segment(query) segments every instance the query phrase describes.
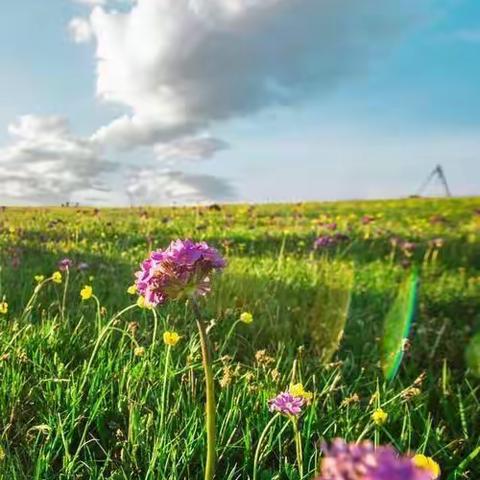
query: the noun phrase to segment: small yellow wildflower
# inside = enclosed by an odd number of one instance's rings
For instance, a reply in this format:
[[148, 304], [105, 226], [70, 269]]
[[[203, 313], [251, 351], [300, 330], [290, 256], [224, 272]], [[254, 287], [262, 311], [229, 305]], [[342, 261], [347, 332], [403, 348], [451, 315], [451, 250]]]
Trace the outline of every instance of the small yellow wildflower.
[[40, 283], [44, 281], [45, 277], [44, 275], [38, 274], [40, 275], [35, 275], [34, 278], [36, 282], [36, 283]]
[[371, 416], [371, 417], [373, 421], [376, 425], [380, 426], [385, 424], [388, 418], [388, 415], [383, 409], [379, 408], [375, 410]]
[[307, 401], [308, 402], [312, 400], [313, 396], [314, 395], [310, 392], [305, 390], [302, 383], [298, 383], [297, 384], [291, 385], [289, 391], [290, 394], [296, 397], [300, 397]]
[[0, 446], [0, 462], [3, 462], [5, 459], [6, 455], [4, 450], [2, 446]]
[[441, 470], [439, 464], [430, 457], [420, 454], [416, 454], [412, 459], [413, 463], [419, 468], [428, 471], [434, 475], [433, 480], [440, 479]]
[[243, 312], [240, 316], [240, 321], [246, 324], [251, 324], [253, 321], [253, 315], [249, 312]]
[[134, 355], [138, 357], [143, 357], [145, 353], [145, 348], [139, 346], [134, 349]]
[[163, 340], [166, 345], [170, 346], [174, 346], [179, 342], [180, 338], [181, 338], [177, 332], [169, 331], [167, 331], [163, 333]]
[[88, 300], [92, 297], [93, 293], [93, 289], [91, 286], [87, 285], [85, 285], [80, 292], [81, 299], [84, 301]]
[[7, 314], [8, 312], [8, 303], [4, 301], [2, 302], [0, 302], [0, 314]]
[[62, 283], [62, 276], [61, 272], [57, 271], [52, 274], [52, 280], [53, 282], [58, 284]]
[[137, 290], [136, 285], [132, 285], [128, 287], [127, 292], [128, 294], [133, 295], [137, 293]]
[[146, 301], [145, 297], [141, 296], [139, 296], [137, 300], [137, 306], [143, 309], [150, 309], [153, 307]]

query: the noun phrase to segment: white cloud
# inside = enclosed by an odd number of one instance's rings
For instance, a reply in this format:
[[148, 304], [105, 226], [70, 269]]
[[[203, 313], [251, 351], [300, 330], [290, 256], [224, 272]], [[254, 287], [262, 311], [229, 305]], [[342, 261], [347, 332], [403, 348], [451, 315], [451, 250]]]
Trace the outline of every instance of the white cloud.
[[107, 2], [107, 0], [73, 0], [77, 3], [93, 6], [96, 5], [105, 5]]
[[0, 182], [2, 189], [9, 198], [21, 200], [25, 199], [36, 202], [62, 202], [70, 200], [73, 193], [86, 189], [103, 189], [99, 178], [102, 173], [113, 168], [112, 164], [101, 159], [95, 145], [90, 141], [76, 137], [71, 134], [67, 120], [59, 116], [42, 117], [27, 115], [19, 118], [17, 122], [10, 125], [8, 129], [14, 140], [12, 144], [0, 150]]
[[428, 0], [278, 0], [139, 0], [119, 10], [95, 6], [88, 21], [97, 45], [97, 93], [101, 99], [125, 106], [130, 112], [100, 129], [93, 137], [96, 141], [125, 148], [168, 141], [210, 127], [214, 122], [254, 113], [264, 108], [308, 98], [312, 92], [329, 90], [343, 80], [364, 71], [368, 63], [392, 44]]
[[199, 174], [190, 174], [182, 172], [165, 169], [154, 170], [148, 169], [142, 169], [131, 176], [130, 180], [127, 186], [127, 192], [133, 204], [198, 203], [216, 201], [222, 201], [234, 198], [235, 194], [233, 189], [228, 182], [211, 175]]
[[92, 39], [93, 33], [90, 24], [86, 19], [77, 17], [72, 19], [68, 25], [68, 29], [73, 39], [77, 43], [83, 43], [87, 42]]
[[180, 161], [196, 161], [206, 159], [210, 159], [218, 152], [229, 148], [229, 144], [223, 140], [210, 136], [206, 135], [195, 137], [185, 137], [177, 139], [167, 143], [157, 143], [154, 148], [158, 160], [164, 163], [176, 163]]

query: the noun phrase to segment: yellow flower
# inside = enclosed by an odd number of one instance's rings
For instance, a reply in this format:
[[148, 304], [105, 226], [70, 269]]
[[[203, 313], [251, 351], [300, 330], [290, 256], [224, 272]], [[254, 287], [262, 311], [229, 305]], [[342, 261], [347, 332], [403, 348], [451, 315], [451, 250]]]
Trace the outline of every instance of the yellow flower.
[[371, 416], [372, 419], [375, 424], [379, 426], [383, 425], [387, 422], [388, 415], [383, 409], [379, 408], [375, 410]]
[[52, 280], [53, 282], [58, 284], [62, 283], [62, 276], [61, 272], [57, 271], [52, 274]]
[[249, 312], [243, 312], [240, 316], [240, 321], [246, 324], [251, 324], [253, 321], [253, 315]]
[[134, 355], [138, 357], [140, 357], [144, 356], [145, 352], [145, 348], [139, 346], [134, 349]]
[[177, 332], [173, 332], [167, 331], [163, 333], [163, 340], [166, 345], [170, 346], [174, 346], [179, 342], [180, 338], [181, 338]]
[[433, 474], [432, 480], [440, 479], [441, 470], [439, 464], [430, 457], [420, 454], [416, 454], [412, 459], [413, 463], [419, 468], [428, 471]]
[[7, 314], [8, 312], [8, 303], [4, 301], [2, 302], [0, 302], [0, 314]]
[[127, 292], [128, 294], [133, 295], [137, 293], [137, 290], [136, 285], [132, 285], [128, 287]]
[[290, 394], [296, 397], [300, 397], [307, 401], [308, 403], [313, 398], [313, 394], [310, 392], [305, 390], [302, 383], [297, 383], [297, 384], [291, 385], [289, 391]]
[[88, 300], [92, 297], [93, 293], [93, 289], [91, 286], [87, 285], [86, 284], [80, 292], [81, 299], [84, 300], [82, 301]]
[[143, 296], [139, 296], [137, 300], [137, 306], [143, 309], [151, 309], [152, 307], [153, 306], [149, 304]]
[[45, 277], [46, 276], [39, 274], [41, 275], [35, 275], [34, 278], [37, 283], [40, 283], [44, 281]]

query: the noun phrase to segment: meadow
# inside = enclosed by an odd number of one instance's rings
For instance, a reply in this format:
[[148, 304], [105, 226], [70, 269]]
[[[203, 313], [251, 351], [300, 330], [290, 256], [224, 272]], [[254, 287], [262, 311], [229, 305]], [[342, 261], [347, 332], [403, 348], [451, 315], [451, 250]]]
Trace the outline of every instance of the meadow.
[[[288, 480], [312, 479], [317, 474], [322, 454], [322, 441], [340, 437], [350, 441], [369, 439], [378, 444], [391, 444], [400, 452], [423, 453], [435, 459], [442, 469], [441, 479], [480, 479], [480, 383], [474, 361], [465, 362], [466, 347], [480, 328], [480, 198], [416, 199], [407, 200], [166, 208], [98, 209], [86, 208], [4, 208], [0, 210], [0, 313], [0, 478], [5, 480], [90, 479], [203, 479], [205, 440], [204, 387], [199, 339], [192, 310], [183, 302], [171, 302], [153, 309], [139, 307], [132, 286], [135, 271], [152, 250], [165, 247], [173, 240], [190, 238], [216, 247], [229, 263], [222, 273], [212, 278], [212, 293], [201, 300], [201, 313], [209, 324], [217, 402], [217, 477], [223, 480], [245, 479]], [[411, 272], [418, 272], [419, 284], [412, 326], [398, 373], [388, 381], [381, 363], [387, 317]], [[288, 418], [271, 412], [267, 401], [298, 382], [313, 395], [299, 417], [297, 437]], [[165, 344], [164, 332], [178, 332], [180, 340]], [[80, 296], [85, 286], [92, 286], [92, 295]], [[67, 257], [72, 262], [66, 270], [59, 262]], [[380, 421], [371, 415], [380, 410], [386, 414]], [[301, 444], [301, 470], [299, 466], [298, 439]]]

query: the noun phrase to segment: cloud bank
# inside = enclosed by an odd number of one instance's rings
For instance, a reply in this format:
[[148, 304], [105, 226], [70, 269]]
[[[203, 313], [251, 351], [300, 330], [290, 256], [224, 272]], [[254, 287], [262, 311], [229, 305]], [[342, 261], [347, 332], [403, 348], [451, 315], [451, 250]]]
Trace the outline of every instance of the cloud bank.
[[14, 143], [0, 151], [0, 179], [11, 197], [53, 202], [75, 193], [94, 198], [105, 198], [95, 194], [99, 179], [114, 166], [101, 157], [105, 155], [146, 146], [151, 147], [152, 162], [132, 178], [126, 164], [117, 161], [117, 167], [128, 179], [129, 194], [153, 199], [160, 188], [163, 201], [187, 199], [216, 200], [231, 198], [235, 194], [229, 183], [216, 177], [183, 173], [178, 168], [182, 161], [210, 159], [219, 151], [231, 148], [228, 142], [207, 133], [223, 122], [255, 114], [266, 109], [297, 104], [329, 91], [366, 71], [370, 63], [383, 56], [419, 16], [419, 10], [430, 0], [97, 0], [74, 0], [90, 8], [87, 16], [72, 19], [68, 27], [74, 42], [94, 44], [96, 64], [96, 95], [102, 102], [114, 104], [124, 109], [124, 113], [101, 127], [88, 138], [79, 138], [71, 133], [66, 118], [25, 116], [10, 127]]
[[420, 3], [408, 0], [256, 0], [136, 0], [125, 12], [97, 6], [88, 18], [70, 25], [76, 39], [87, 39], [85, 21], [89, 26], [89, 32], [96, 43], [97, 75], [97, 95], [104, 101], [124, 106], [129, 112], [101, 128], [93, 137], [98, 142], [127, 148], [164, 141], [183, 135], [189, 135], [218, 122], [251, 114], [272, 106], [290, 104], [310, 97], [312, 93], [329, 91], [339, 83], [365, 71], [370, 61], [385, 52], [411, 22]]
[[105, 189], [100, 179], [101, 174], [113, 169], [115, 165], [101, 158], [96, 146], [91, 141], [77, 137], [71, 134], [68, 122], [65, 118], [55, 116], [43, 117], [28, 115], [21, 117], [7, 128], [13, 139], [13, 144], [0, 150], [0, 177], [3, 191], [13, 199], [27, 198], [34, 202], [53, 203], [63, 202], [70, 199], [70, 193], [84, 189]]

